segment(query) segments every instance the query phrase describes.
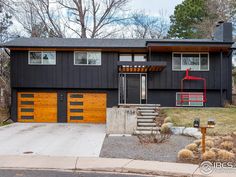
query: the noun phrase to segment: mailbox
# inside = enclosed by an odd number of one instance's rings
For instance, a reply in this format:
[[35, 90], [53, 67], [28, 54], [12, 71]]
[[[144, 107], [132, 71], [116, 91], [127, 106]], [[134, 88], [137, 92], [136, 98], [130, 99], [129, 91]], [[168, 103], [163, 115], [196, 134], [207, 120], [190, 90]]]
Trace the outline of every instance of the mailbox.
[[195, 128], [199, 128], [200, 126], [200, 120], [201, 119], [198, 118], [194, 119], [193, 126]]
[[207, 123], [208, 127], [213, 128], [215, 127], [215, 120], [213, 118], [209, 118]]

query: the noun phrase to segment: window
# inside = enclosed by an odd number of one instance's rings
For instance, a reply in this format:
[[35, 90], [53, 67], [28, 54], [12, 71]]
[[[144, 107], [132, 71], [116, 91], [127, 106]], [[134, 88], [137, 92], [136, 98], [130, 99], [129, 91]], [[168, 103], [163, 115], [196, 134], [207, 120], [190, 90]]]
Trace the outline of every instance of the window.
[[79, 52], [74, 52], [74, 65], [101, 65], [101, 52], [91, 52], [81, 51], [77, 51]]
[[44, 51], [46, 52], [42, 51], [43, 52], [39, 51], [30, 51], [29, 54], [28, 64], [33, 65], [55, 65], [56, 63], [56, 52], [50, 51]]
[[173, 70], [181, 70], [181, 54], [173, 54], [173, 57], [172, 62], [173, 60], [172, 64], [173, 66]]
[[201, 92], [177, 92], [176, 95], [176, 106], [203, 106], [203, 93]]
[[146, 91], [146, 75], [141, 75], [141, 102], [142, 104], [146, 104], [146, 96], [147, 98]]
[[122, 61], [132, 61], [132, 55], [130, 54], [120, 54], [120, 56], [119, 60]]
[[191, 69], [193, 71], [208, 71], [209, 69], [209, 53], [173, 53], [172, 60], [172, 70], [179, 71], [183, 71], [187, 69]]
[[199, 58], [199, 54], [182, 54], [182, 64], [181, 69], [184, 70], [191, 68], [191, 70], [198, 70], [199, 68], [200, 63]]
[[148, 60], [147, 59], [146, 55], [142, 54], [135, 54], [134, 57], [134, 61], [139, 61], [137, 62], [141, 61], [140, 62], [144, 61]]

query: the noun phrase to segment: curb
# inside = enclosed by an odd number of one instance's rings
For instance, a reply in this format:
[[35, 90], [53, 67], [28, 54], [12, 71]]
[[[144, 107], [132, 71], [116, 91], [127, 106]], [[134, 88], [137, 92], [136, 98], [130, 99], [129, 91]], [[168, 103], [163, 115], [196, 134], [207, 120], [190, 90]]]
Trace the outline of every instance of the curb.
[[[135, 174], [156, 175], [166, 176], [181, 177], [207, 177], [201, 173], [198, 168], [198, 165], [188, 164], [163, 162], [153, 161], [148, 161], [128, 159], [114, 159], [108, 158], [70, 157], [58, 157], [27, 155], [23, 155], [21, 156], [0, 156], [0, 169], [14, 169], [37, 170], [44, 170], [67, 171], [73, 171], [96, 172], [104, 172], [127, 173]], [[214, 174], [207, 176], [210, 177], [217, 176], [221, 177], [225, 176], [229, 177], [232, 175], [229, 173], [223, 173], [219, 174]]]

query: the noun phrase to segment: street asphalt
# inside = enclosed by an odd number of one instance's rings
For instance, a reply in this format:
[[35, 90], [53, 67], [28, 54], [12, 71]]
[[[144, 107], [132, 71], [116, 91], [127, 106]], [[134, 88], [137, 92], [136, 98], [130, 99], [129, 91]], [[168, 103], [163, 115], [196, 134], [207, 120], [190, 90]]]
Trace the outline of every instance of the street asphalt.
[[[140, 175], [122, 174], [115, 174], [107, 173], [83, 172], [70, 172], [56, 171], [52, 171], [30, 170], [7, 170], [3, 169], [5, 170], [0, 170], [0, 177], [149, 177], [147, 176]], [[155, 177], [157, 177], [156, 174]]]

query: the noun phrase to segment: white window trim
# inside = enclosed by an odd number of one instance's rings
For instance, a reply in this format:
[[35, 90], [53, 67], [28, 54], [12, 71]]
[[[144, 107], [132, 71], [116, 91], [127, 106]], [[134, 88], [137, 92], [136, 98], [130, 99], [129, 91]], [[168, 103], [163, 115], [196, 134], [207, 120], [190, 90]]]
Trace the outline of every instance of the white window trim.
[[[100, 51], [74, 51], [74, 55], [73, 58], [74, 62], [73, 63], [74, 65], [78, 65], [79, 67], [79, 65], [84, 66], [101, 66], [102, 65], [102, 52]], [[75, 61], [75, 53], [77, 53], [78, 52], [86, 52], [87, 56], [88, 56], [88, 52], [93, 52], [100, 53], [101, 55], [101, 60], [100, 64], [88, 64], [88, 57], [87, 58], [86, 62], [87, 60], [87, 64], [76, 64]]]
[[[200, 105], [194, 105], [194, 106], [189, 104], [191, 103], [189, 102], [188, 101], [188, 105], [179, 105], [177, 102], [177, 95], [182, 93], [183, 92], [176, 92], [176, 107], [203, 107], [203, 105], [204, 107], [203, 102], [198, 102], [202, 104]], [[203, 92], [184, 92], [184, 93], [189, 94], [196, 94], [197, 93], [197, 94], [201, 93], [202, 95], [202, 101], [203, 99]]]
[[[208, 72], [210, 69], [210, 56], [209, 52], [172, 52], [172, 71], [185, 71], [185, 69], [182, 69], [182, 58], [183, 54], [199, 54], [199, 70], [190, 70], [193, 71]], [[202, 54], [207, 54], [208, 56], [208, 68], [205, 70], [201, 70], [201, 60], [200, 55]], [[181, 69], [174, 69], [173, 61], [174, 57], [174, 54], [180, 54], [181, 56]]]
[[120, 60], [121, 62], [120, 58], [122, 55], [125, 56], [130, 56], [131, 57], [131, 61], [121, 61], [123, 62], [133, 62], [133, 55], [130, 53], [120, 53], [119, 56], [119, 62]]
[[[138, 54], [134, 53], [134, 56], [133, 61], [136, 62], [147, 62], [147, 54]], [[146, 60], [142, 61], [135, 61], [135, 56], [144, 56], [144, 59]]]
[[[28, 51], [28, 65], [56, 65], [57, 61], [56, 51]], [[55, 63], [53, 64], [44, 64], [43, 61], [43, 53], [48, 53], [46, 52], [51, 52], [55, 54]], [[35, 64], [30, 62], [30, 53], [32, 52], [41, 52], [42, 53], [41, 58], [41, 62], [43, 63], [39, 64]]]

